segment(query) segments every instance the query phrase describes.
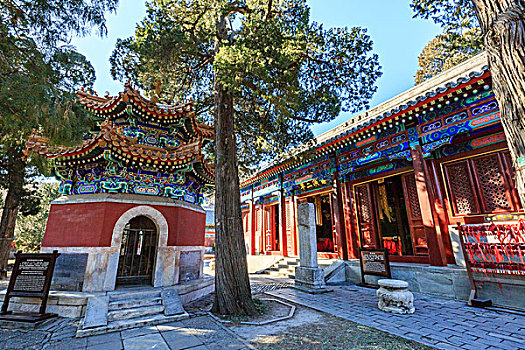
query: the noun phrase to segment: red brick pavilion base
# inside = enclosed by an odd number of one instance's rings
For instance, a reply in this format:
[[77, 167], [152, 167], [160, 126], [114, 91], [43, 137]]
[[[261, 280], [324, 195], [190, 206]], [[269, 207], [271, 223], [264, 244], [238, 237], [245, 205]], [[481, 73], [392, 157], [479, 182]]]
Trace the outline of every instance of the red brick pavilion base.
[[[156, 229], [155, 236], [156, 241], [154, 263], [151, 283], [155, 288], [173, 285], [183, 281], [202, 277], [205, 230], [205, 212], [200, 206], [167, 198], [140, 195], [118, 194], [94, 194], [87, 195], [63, 196], [52, 203], [41, 250], [45, 252], [56, 250], [62, 253], [63, 264], [68, 272], [68, 262], [83, 260], [86, 270], [80, 278], [80, 290], [85, 291], [110, 291], [115, 289], [120, 256], [123, 252], [123, 234], [127, 224], [134, 218], [145, 217], [153, 222]], [[54, 278], [65, 280], [56, 273]], [[66, 277], [72, 279], [76, 278], [66, 273]], [[71, 271], [77, 270], [75, 266], [71, 266]]]

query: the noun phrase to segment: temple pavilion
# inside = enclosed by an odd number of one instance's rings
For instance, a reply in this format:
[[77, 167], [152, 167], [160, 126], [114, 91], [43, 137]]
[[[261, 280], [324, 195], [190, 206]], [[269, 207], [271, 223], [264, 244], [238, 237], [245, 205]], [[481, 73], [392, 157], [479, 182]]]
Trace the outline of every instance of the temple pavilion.
[[63, 264], [74, 265], [76, 270], [64, 278], [54, 277], [55, 288], [88, 291], [109, 291], [121, 284], [150, 284], [158, 288], [201, 277], [204, 251], [205, 213], [200, 205], [204, 189], [214, 183], [214, 170], [203, 155], [203, 147], [214, 136], [213, 127], [200, 123], [196, 120], [192, 102], [164, 105], [145, 98], [128, 82], [123, 92], [116, 96], [101, 97], [92, 92], [78, 91], [78, 101], [85, 109], [94, 123], [91, 136], [75, 147], [55, 147], [47, 143], [45, 137], [34, 135], [27, 142], [28, 154], [38, 154], [53, 160], [55, 177], [59, 180], [62, 197], [52, 203], [42, 246], [43, 252], [59, 250]]
[[[249, 253], [253, 255], [275, 255], [294, 258], [300, 255], [297, 210], [299, 203], [312, 203], [315, 207], [318, 257], [345, 261], [347, 268], [340, 279], [359, 283], [360, 274], [358, 257], [361, 249], [388, 250], [393, 277], [408, 281], [412, 291], [463, 299], [468, 299], [469, 287], [457, 225], [476, 225], [494, 221], [511, 222], [525, 217], [515, 186], [515, 173], [500, 117], [500, 109], [496, 100], [486, 54], [483, 53], [358, 115], [353, 116], [338, 126], [320, 135], [311, 143], [303, 145], [277, 158], [241, 181], [241, 196], [244, 231]], [[502, 280], [503, 289], [496, 284], [483, 284], [483, 293], [496, 304], [523, 308], [524, 281]]]

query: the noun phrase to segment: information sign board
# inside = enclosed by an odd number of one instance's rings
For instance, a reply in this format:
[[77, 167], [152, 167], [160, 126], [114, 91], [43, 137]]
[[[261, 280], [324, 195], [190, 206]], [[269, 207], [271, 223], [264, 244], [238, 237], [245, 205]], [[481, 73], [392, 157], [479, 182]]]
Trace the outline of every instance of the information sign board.
[[55, 264], [57, 257], [61, 254], [56, 251], [52, 253], [25, 253], [17, 252], [15, 255], [15, 262], [10, 280], [0, 314], [3, 315], [9, 314], [8, 310], [9, 302], [12, 297], [32, 297], [42, 299], [39, 314], [44, 315], [45, 311]]
[[384, 277], [390, 279], [391, 275], [389, 262], [388, 255], [388, 250], [369, 249], [365, 248], [360, 248], [359, 252], [361, 272], [361, 277], [362, 281], [361, 285], [369, 287], [374, 285], [369, 284], [365, 282], [365, 275], [371, 275]]

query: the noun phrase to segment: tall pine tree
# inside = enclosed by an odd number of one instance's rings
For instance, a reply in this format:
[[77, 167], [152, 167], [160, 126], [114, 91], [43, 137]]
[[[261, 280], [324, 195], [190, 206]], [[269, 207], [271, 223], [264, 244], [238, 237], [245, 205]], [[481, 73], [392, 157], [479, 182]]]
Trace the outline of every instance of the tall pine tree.
[[[313, 137], [309, 127], [312, 123], [333, 120], [341, 110], [354, 112], [366, 107], [375, 90], [375, 81], [380, 75], [377, 55], [371, 54], [372, 41], [362, 28], [344, 28], [328, 29], [310, 20], [309, 8], [304, 0], [154, 0], [149, 3], [146, 18], [139, 24], [133, 37], [118, 42], [112, 57], [114, 77], [123, 80], [130, 78], [144, 89], [151, 90], [151, 97], [164, 102], [192, 98], [202, 119], [215, 120], [215, 154], [216, 290], [213, 311], [220, 314], [255, 314], [249, 283], [241, 219], [238, 164], [249, 168]], [[151, 89], [161, 85], [164, 89]]]
[[82, 86], [92, 86], [94, 79], [94, 70], [85, 57], [77, 52], [68, 44], [73, 35], [85, 35], [95, 28], [104, 36], [106, 30], [104, 13], [116, 10], [118, 0], [48, 0], [44, 1], [24, 0], [0, 0], [0, 186], [7, 190], [0, 223], [0, 278], [7, 275], [7, 259], [12, 243], [16, 220], [22, 201], [28, 194], [25, 184], [36, 168], [29, 166], [23, 154], [26, 139], [35, 129], [48, 135], [50, 139], [64, 143], [78, 140], [86, 129], [86, 121], [84, 113], [73, 103], [75, 97], [74, 92]]

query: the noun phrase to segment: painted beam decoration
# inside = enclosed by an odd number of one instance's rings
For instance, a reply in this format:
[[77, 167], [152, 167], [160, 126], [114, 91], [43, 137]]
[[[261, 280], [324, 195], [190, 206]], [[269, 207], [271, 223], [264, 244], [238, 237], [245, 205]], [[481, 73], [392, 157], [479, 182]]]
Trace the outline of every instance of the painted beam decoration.
[[76, 147], [55, 147], [48, 145], [45, 137], [32, 134], [27, 143], [27, 153], [39, 154], [53, 160], [55, 177], [61, 181], [60, 192], [66, 195], [76, 195], [100, 193], [124, 193], [168, 197], [196, 204], [201, 202], [203, 189], [214, 182], [214, 168], [205, 158], [202, 151], [203, 146], [214, 137], [213, 127], [197, 122], [191, 101], [175, 105], [162, 105], [146, 99], [129, 83], [125, 83], [125, 91], [114, 97], [100, 97], [95, 94], [82, 91], [77, 93], [79, 103], [89, 112], [95, 126], [91, 130], [92, 137]]
[[[470, 72], [468, 78], [462, 78], [432, 92], [428, 92], [388, 112], [370, 117], [365, 113], [363, 121], [355, 123], [354, 119], [346, 123], [344, 130], [289, 158], [284, 157], [273, 162], [271, 166], [244, 180], [241, 184], [243, 194], [250, 194], [248, 189], [253, 188], [253, 197], [269, 194], [267, 192], [255, 194], [256, 188], [282, 174], [282, 186], [285, 196], [301, 194], [330, 185], [335, 175], [342, 182], [358, 180], [362, 178], [386, 173], [412, 167], [412, 154], [417, 147], [421, 147], [423, 157], [436, 159], [447, 156], [505, 142], [505, 137], [502, 131], [499, 109], [492, 89], [489, 68], [485, 65], [480, 72]], [[518, 159], [518, 167], [525, 167], [525, 159]], [[243, 196], [244, 201], [249, 196]]]

